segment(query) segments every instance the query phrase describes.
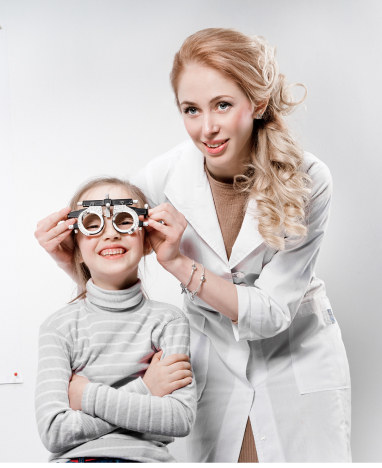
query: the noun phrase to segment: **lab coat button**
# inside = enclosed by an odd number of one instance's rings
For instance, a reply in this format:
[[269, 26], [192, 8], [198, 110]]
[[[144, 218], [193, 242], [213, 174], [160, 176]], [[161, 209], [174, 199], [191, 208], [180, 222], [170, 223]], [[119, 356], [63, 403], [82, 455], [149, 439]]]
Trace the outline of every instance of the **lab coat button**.
[[265, 435], [264, 437], [263, 435], [261, 438], [262, 441], [265, 441], [266, 439]]

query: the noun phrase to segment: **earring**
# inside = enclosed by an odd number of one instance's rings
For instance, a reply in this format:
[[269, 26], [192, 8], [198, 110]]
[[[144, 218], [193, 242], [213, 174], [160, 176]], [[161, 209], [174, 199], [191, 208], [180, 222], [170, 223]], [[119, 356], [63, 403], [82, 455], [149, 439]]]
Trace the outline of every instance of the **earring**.
[[257, 120], [262, 119], [263, 114], [260, 114], [260, 113], [256, 115], [255, 119], [259, 119]]

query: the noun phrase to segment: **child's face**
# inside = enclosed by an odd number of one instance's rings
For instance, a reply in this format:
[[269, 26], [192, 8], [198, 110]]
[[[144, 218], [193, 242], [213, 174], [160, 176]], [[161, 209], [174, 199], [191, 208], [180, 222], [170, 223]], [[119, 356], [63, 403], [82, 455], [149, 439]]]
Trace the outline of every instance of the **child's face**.
[[[111, 218], [104, 216], [105, 226], [99, 235], [91, 236], [86, 236], [80, 232], [76, 233], [76, 238], [83, 262], [86, 264], [90, 271], [94, 284], [103, 289], [112, 290], [116, 290], [127, 289], [136, 283], [137, 279], [139, 262], [144, 254], [145, 242], [144, 235], [144, 231], [137, 230], [132, 234], [122, 234], [114, 229]], [[109, 199], [120, 199], [133, 198], [123, 186], [105, 185], [90, 190], [82, 196], [82, 200], [99, 200], [105, 198], [105, 194], [109, 194]], [[111, 216], [113, 212], [113, 207], [111, 207]], [[103, 208], [105, 214], [105, 208]]]

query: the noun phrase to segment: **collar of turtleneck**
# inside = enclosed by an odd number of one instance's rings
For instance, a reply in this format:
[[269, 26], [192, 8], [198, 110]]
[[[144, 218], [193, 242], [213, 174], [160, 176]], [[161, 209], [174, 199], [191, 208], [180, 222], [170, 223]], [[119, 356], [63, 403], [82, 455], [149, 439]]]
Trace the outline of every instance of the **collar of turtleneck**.
[[94, 311], [100, 310], [108, 312], [127, 312], [134, 308], [144, 299], [141, 291], [141, 282], [139, 279], [135, 285], [127, 289], [123, 290], [114, 291], [101, 289], [93, 283], [92, 278], [87, 282], [86, 289], [87, 293], [85, 301], [90, 308]]

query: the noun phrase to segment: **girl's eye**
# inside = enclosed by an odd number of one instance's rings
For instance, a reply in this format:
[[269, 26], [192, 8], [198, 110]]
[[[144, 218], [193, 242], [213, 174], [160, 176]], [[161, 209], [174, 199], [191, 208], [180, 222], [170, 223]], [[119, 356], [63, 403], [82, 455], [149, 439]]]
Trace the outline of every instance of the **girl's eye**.
[[188, 107], [183, 110], [183, 113], [192, 115], [196, 115], [198, 111], [197, 108], [193, 107]]
[[218, 103], [218, 110], [219, 110], [223, 111], [228, 109], [228, 108], [232, 106], [232, 105], [226, 102], [222, 102]]

